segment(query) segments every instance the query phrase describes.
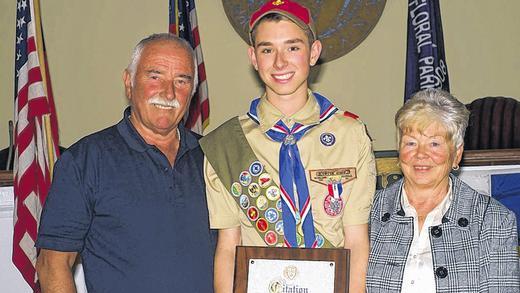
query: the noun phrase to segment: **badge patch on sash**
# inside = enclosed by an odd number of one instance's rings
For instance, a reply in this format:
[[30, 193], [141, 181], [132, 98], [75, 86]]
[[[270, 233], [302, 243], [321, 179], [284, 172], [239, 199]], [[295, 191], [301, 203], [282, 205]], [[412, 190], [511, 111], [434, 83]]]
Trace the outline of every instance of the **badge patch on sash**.
[[248, 187], [248, 191], [250, 196], [254, 198], [258, 197], [259, 196], [261, 191], [260, 186], [256, 183], [252, 182]]
[[280, 189], [276, 186], [269, 186], [271, 187], [267, 188], [266, 192], [265, 192], [268, 199], [274, 201], [280, 198]]
[[263, 166], [262, 165], [259, 161], [256, 161], [252, 163], [249, 168], [249, 172], [254, 176], [257, 176], [261, 174], [263, 170]]
[[236, 197], [240, 196], [242, 193], [242, 187], [240, 183], [236, 182], [233, 182], [231, 186], [231, 194]]
[[277, 234], [273, 231], [268, 231], [265, 235], [265, 242], [269, 245], [273, 245], [277, 243], [278, 239]]
[[249, 198], [245, 195], [241, 195], [240, 198], [240, 205], [243, 209], [247, 209], [250, 205], [250, 203]]
[[260, 187], [264, 188], [268, 187], [271, 183], [271, 178], [269, 174], [268, 173], [264, 173], [259, 176], [258, 182], [260, 186]]
[[256, 201], [256, 205], [261, 211], [266, 210], [268, 206], [268, 201], [266, 197], [262, 195], [263, 196], [258, 197]]
[[248, 171], [244, 171], [240, 173], [239, 179], [240, 183], [244, 186], [248, 186], [252, 181], [252, 177], [250, 173]]
[[258, 209], [255, 207], [249, 207], [247, 211], [247, 215], [249, 220], [254, 221], [256, 221], [258, 219], [259, 215]]
[[268, 227], [268, 223], [267, 222], [264, 218], [260, 218], [256, 223], [256, 225], [257, 229], [261, 232], [266, 232]]
[[283, 221], [281, 220], [279, 221], [275, 224], [275, 228], [276, 232], [280, 235], [281, 235], [285, 234], [283, 232]]
[[265, 217], [269, 223], [274, 223], [279, 220], [279, 215], [275, 208], [269, 208], [265, 213]]
[[317, 247], [319, 248], [323, 247], [324, 243], [324, 237], [320, 234], [316, 234]]

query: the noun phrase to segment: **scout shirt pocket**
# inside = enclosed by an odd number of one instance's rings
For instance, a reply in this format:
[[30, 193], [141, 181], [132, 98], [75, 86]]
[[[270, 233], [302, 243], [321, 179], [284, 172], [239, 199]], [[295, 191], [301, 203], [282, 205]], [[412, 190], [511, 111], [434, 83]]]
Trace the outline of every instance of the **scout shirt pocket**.
[[[355, 167], [347, 167], [345, 168], [321, 169], [309, 170], [309, 176], [311, 181], [319, 184], [317, 190], [313, 190], [310, 192], [321, 192], [318, 190], [324, 190], [319, 194], [315, 194], [316, 197], [324, 197], [322, 205], [325, 213], [331, 217], [341, 216], [345, 205], [346, 199], [349, 196], [352, 189], [352, 182], [357, 176]], [[321, 193], [325, 194], [322, 196]]]
[[343, 167], [345, 168], [312, 169], [308, 171], [310, 182], [309, 186], [310, 188], [312, 207], [315, 225], [324, 235], [335, 247], [339, 247], [343, 245], [343, 215], [345, 211], [345, 206], [352, 191], [353, 185], [357, 176], [357, 171], [355, 167]]

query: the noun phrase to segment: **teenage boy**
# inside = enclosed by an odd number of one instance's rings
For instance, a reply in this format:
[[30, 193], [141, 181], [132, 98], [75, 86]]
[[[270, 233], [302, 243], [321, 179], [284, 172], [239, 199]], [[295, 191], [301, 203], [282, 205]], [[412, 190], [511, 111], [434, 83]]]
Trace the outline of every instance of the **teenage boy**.
[[309, 68], [318, 62], [322, 46], [316, 35], [310, 11], [299, 3], [287, 0], [270, 0], [251, 16], [249, 25], [251, 46], [248, 51], [250, 60], [265, 85], [265, 94], [252, 102], [248, 113], [225, 123], [202, 140], [201, 145], [206, 156], [205, 176], [211, 228], [220, 229], [215, 259], [215, 292], [232, 292], [235, 251], [236, 245], [304, 248], [343, 247], [351, 250], [350, 292], [364, 292], [368, 252], [368, 218], [375, 185], [375, 165], [370, 140], [365, 131], [365, 127], [353, 113], [340, 111], [326, 98], [308, 89]]

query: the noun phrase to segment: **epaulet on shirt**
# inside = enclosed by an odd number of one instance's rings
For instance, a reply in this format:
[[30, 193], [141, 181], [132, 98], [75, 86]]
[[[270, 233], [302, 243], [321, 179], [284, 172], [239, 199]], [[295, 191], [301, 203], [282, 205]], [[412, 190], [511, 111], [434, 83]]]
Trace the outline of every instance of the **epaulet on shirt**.
[[344, 111], [344, 116], [346, 117], [350, 117], [356, 120], [359, 119], [359, 116], [355, 114], [348, 111]]
[[364, 125], [365, 132], [371, 141], [373, 141], [371, 137], [365, 124], [360, 120], [358, 115], [355, 114], [348, 111], [344, 111], [344, 114], [342, 114], [346, 117], [349, 117], [354, 119], [358, 121], [359, 122]]

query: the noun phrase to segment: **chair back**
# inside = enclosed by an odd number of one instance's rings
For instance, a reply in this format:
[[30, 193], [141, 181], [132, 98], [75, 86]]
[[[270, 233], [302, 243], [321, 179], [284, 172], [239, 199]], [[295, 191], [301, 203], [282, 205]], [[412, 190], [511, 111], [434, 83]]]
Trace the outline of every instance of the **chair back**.
[[465, 150], [503, 149], [520, 148], [520, 102], [512, 98], [504, 97], [483, 97], [475, 100], [466, 106], [471, 113], [468, 126], [465, 137]]

